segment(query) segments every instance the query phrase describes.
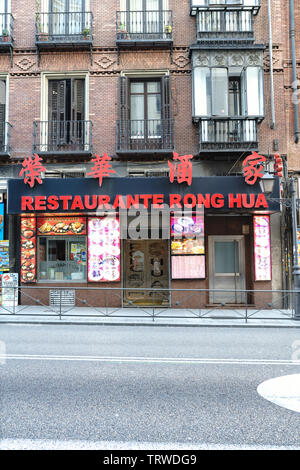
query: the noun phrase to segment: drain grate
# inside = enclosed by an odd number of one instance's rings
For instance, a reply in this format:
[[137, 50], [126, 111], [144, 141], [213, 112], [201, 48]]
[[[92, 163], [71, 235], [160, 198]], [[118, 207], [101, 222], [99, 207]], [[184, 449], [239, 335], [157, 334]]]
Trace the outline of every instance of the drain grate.
[[75, 290], [50, 290], [50, 306], [59, 306], [61, 301], [61, 307], [66, 307], [75, 306]]

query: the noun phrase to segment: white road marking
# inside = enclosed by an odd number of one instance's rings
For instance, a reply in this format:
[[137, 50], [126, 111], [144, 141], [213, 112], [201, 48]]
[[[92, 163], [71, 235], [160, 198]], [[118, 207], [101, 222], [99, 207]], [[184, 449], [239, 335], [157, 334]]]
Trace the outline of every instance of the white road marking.
[[152, 357], [141, 357], [97, 356], [45, 355], [13, 354], [0, 355], [0, 360], [18, 360], [53, 361], [82, 361], [110, 363], [112, 362], [129, 363], [151, 363], [174, 364], [218, 364], [241, 365], [300, 365], [300, 360], [288, 360], [280, 359], [276, 360], [268, 359], [246, 359], [224, 358], [182, 358], [178, 357], [174, 358]]
[[299, 413], [300, 413], [300, 374], [294, 374], [296, 375], [291, 375], [274, 378], [266, 381], [259, 385], [257, 389], [258, 393], [264, 398], [269, 401], [277, 405]]
[[217, 444], [195, 443], [182, 443], [172, 442], [168, 443], [160, 442], [138, 442], [132, 441], [128, 442], [106, 441], [90, 441], [70, 440], [66, 441], [46, 440], [33, 440], [11, 439], [4, 439], [0, 441], [0, 449], [3, 450], [189, 450], [193, 451], [198, 450], [299, 450], [300, 447], [292, 446], [256, 445]]

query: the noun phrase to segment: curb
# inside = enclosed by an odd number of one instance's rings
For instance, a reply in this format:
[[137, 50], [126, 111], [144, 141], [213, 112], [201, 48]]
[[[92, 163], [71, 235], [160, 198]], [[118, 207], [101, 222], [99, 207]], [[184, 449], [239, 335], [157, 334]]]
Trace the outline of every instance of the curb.
[[299, 326], [295, 325], [273, 325], [267, 324], [263, 325], [244, 323], [239, 325], [237, 324], [196, 324], [181, 324], [167, 323], [159, 324], [154, 322], [150, 324], [151, 323], [121, 322], [115, 322], [111, 323], [107, 322], [74, 322], [58, 321], [54, 322], [48, 321], [1, 321], [0, 319], [0, 324], [27, 325], [61, 325], [68, 326], [66, 325], [75, 326], [131, 326], [154, 327], [177, 327], [184, 328], [182, 327], [193, 328], [214, 328], [218, 327], [227, 328], [275, 328], [296, 329], [300, 328], [300, 322]]

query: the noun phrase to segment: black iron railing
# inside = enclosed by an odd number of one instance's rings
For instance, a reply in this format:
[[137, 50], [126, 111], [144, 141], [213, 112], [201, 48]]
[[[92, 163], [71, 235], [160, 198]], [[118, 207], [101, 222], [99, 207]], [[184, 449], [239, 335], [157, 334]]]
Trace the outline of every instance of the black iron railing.
[[13, 42], [14, 20], [13, 16], [11, 14], [7, 13], [1, 13], [0, 16], [0, 47], [4, 47], [6, 45], [10, 46]]
[[72, 152], [83, 153], [92, 153], [92, 121], [79, 120], [77, 121], [35, 121], [33, 136], [34, 140], [33, 147], [35, 152], [42, 153], [42, 152], [49, 153], [68, 153]]
[[117, 121], [117, 152], [151, 151], [160, 150], [172, 151], [174, 148], [174, 119], [154, 119], [152, 120], [121, 120]]
[[[245, 290], [211, 289], [137, 288], [133, 289], [114, 287], [78, 287], [69, 283], [68, 287], [24, 285], [10, 288], [1, 288], [4, 295], [4, 289], [10, 289], [10, 300], [2, 302], [0, 309], [0, 317], [15, 318], [30, 318], [37, 321], [42, 318], [46, 320], [63, 320], [82, 317], [86, 320], [127, 318], [144, 319], [150, 322], [181, 319], [194, 320], [201, 324], [202, 320], [234, 320], [238, 323], [262, 322], [266, 320], [283, 320], [288, 321], [299, 320], [299, 312], [295, 312], [295, 301], [298, 294], [298, 290]], [[234, 303], [237, 293], [243, 298], [243, 302], [239, 304]], [[136, 295], [136, 300], [126, 300], [133, 291]], [[152, 300], [146, 306], [142, 304], [145, 297]], [[210, 300], [217, 296], [219, 300], [211, 305]], [[21, 305], [17, 305], [19, 297]], [[127, 307], [122, 309], [122, 304]]]
[[146, 40], [153, 41], [173, 41], [173, 18], [172, 11], [162, 10], [156, 10], [154, 11], [118, 11], [116, 21], [116, 37], [117, 41], [142, 41]]
[[200, 120], [199, 125], [199, 137], [200, 149], [205, 150], [247, 149], [252, 149], [257, 148], [258, 142], [257, 119], [244, 118], [240, 117], [232, 117], [228, 118], [213, 118]]
[[245, 39], [254, 41], [254, 18], [251, 11], [233, 10], [209, 10], [205, 11], [199, 11], [197, 17], [197, 40], [206, 39], [221, 39], [219, 40], [228, 39]]
[[0, 122], [0, 154], [10, 154], [11, 149], [10, 145], [11, 135], [11, 129], [12, 127], [10, 123], [6, 122]]
[[217, 4], [219, 8], [229, 8], [236, 7], [241, 8], [245, 10], [252, 10], [256, 15], [260, 8], [261, 4], [261, 0], [217, 0], [219, 1], [213, 0], [190, 0], [190, 14], [195, 16], [198, 8], [202, 9], [211, 7], [215, 8]]
[[90, 43], [93, 39], [93, 14], [90, 12], [72, 12], [54, 13], [36, 13], [36, 24], [35, 22], [36, 40], [37, 43], [79, 43]]

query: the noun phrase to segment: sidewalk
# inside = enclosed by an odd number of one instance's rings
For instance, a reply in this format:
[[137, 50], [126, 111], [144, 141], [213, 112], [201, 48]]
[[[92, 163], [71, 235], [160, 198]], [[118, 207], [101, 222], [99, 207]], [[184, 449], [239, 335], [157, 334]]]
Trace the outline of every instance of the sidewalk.
[[194, 310], [151, 308], [121, 308], [117, 309], [109, 308], [97, 308], [83, 307], [63, 308], [60, 317], [58, 309], [44, 306], [17, 306], [14, 314], [12, 309], [0, 307], [0, 323], [43, 324], [61, 324], [110, 325], [119, 325], [160, 326], [187, 326], [191, 327], [202, 326], [251, 327], [273, 327], [300, 328], [300, 321], [293, 320], [291, 310], [262, 310], [248, 309], [247, 314], [247, 320], [245, 309], [227, 310], [229, 309], [210, 309]]

